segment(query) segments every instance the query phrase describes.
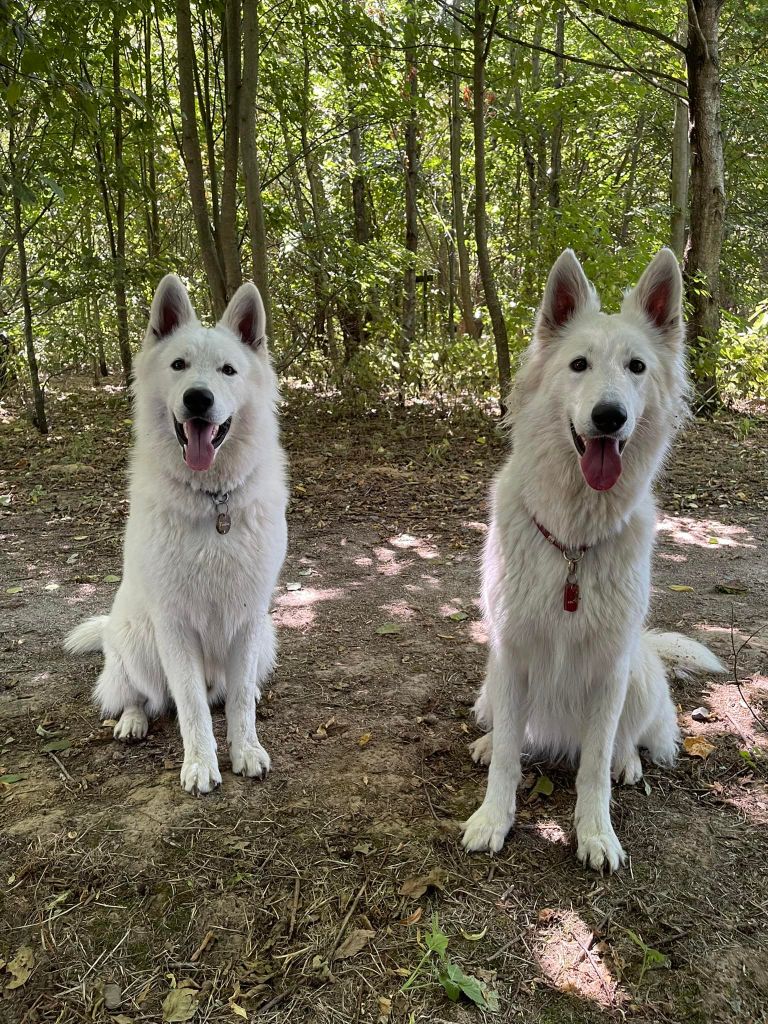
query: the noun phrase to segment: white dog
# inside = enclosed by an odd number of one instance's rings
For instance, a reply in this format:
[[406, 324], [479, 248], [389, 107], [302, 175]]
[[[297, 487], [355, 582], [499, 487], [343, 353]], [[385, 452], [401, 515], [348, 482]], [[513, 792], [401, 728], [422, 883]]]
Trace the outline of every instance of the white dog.
[[473, 759], [491, 764], [485, 801], [463, 826], [465, 849], [499, 851], [514, 820], [522, 749], [579, 758], [575, 820], [579, 859], [596, 869], [615, 869], [626, 859], [610, 819], [611, 776], [634, 784], [643, 773], [637, 748], [647, 748], [654, 762], [671, 763], [677, 754], [678, 727], [661, 657], [694, 671], [724, 671], [716, 657], [700, 644], [679, 635], [642, 631], [649, 603], [651, 557], [656, 516], [651, 487], [676, 430], [686, 415], [687, 378], [685, 368], [681, 273], [671, 250], [661, 250], [623, 301], [620, 314], [606, 315], [572, 250], [564, 251], [552, 268], [526, 360], [517, 377], [510, 411], [513, 451], [494, 483], [491, 523], [484, 551], [483, 598], [489, 629], [489, 656], [486, 678], [475, 708], [482, 723], [494, 730], [472, 746]]
[[135, 435], [130, 474], [130, 513], [125, 536], [123, 576], [110, 615], [92, 618], [73, 630], [64, 643], [73, 654], [102, 648], [106, 659], [94, 693], [103, 714], [119, 718], [113, 734], [121, 740], [144, 738], [150, 716], [158, 715], [173, 699], [185, 748], [180, 784], [189, 792], [206, 793], [221, 782], [209, 704], [225, 699], [227, 738], [233, 772], [258, 778], [269, 770], [271, 760], [257, 738], [255, 708], [261, 685], [275, 664], [276, 642], [268, 607], [286, 551], [286, 472], [276, 413], [279, 390], [266, 345], [264, 308], [257, 288], [248, 282], [238, 289], [219, 324], [211, 330], [200, 325], [181, 280], [168, 274], [157, 288], [143, 345], [135, 366]]

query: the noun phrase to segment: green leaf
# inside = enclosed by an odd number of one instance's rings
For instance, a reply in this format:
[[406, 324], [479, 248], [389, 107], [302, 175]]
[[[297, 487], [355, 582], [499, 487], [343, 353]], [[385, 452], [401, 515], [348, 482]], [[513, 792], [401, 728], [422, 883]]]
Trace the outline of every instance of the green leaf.
[[59, 739], [53, 740], [43, 745], [41, 749], [46, 752], [62, 751], [70, 748], [72, 744], [72, 740], [68, 738]]
[[545, 775], [541, 775], [537, 781], [531, 792], [531, 795], [540, 795], [549, 797], [554, 793], [554, 783]]
[[8, 86], [6, 90], [6, 99], [9, 107], [15, 107], [22, 94], [23, 88], [22, 82], [18, 80], [13, 80]]
[[447, 936], [440, 927], [436, 913], [432, 918], [432, 925], [430, 931], [425, 934], [425, 942], [428, 948], [437, 954], [441, 959], [445, 957], [449, 941]]
[[104, 582], [109, 583], [119, 583], [121, 578], [118, 575], [111, 574], [104, 577]]
[[467, 620], [469, 617], [467, 613], [462, 611], [458, 611], [448, 616], [450, 620], [459, 622]]
[[471, 933], [465, 932], [462, 928], [461, 934], [464, 939], [471, 942], [477, 942], [481, 940], [486, 935], [488, 928], [487, 924], [486, 927], [482, 929], [482, 931], [475, 933]]
[[399, 634], [402, 630], [402, 625], [397, 623], [388, 622], [383, 624], [376, 629], [376, 633], [379, 635], [386, 635]]
[[20, 773], [14, 774], [7, 774], [0, 776], [0, 782], [8, 785], [12, 785], [25, 780], [29, 777], [26, 774]]
[[24, 589], [20, 586], [14, 586], [6, 589], [6, 594], [10, 595], [14, 595], [20, 593]]
[[450, 999], [456, 1002], [461, 993], [480, 1008], [487, 1009], [494, 1011], [498, 1008], [498, 1000], [496, 994], [492, 992], [476, 977], [467, 974], [455, 963], [446, 960], [440, 970], [438, 976], [441, 985]]

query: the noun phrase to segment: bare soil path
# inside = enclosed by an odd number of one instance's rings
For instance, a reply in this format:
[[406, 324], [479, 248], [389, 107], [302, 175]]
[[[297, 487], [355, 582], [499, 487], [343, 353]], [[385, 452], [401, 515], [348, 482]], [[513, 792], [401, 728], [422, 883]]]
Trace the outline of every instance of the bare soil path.
[[[53, 434], [45, 441], [9, 412], [0, 426], [0, 886], [0, 1021], [16, 1024], [181, 1020], [318, 1022], [525, 1021], [751, 1022], [768, 1020], [768, 742], [733, 680], [674, 680], [683, 733], [713, 745], [705, 758], [683, 754], [673, 770], [647, 769], [646, 784], [615, 790], [615, 822], [632, 863], [615, 877], [599, 877], [579, 867], [570, 844], [574, 772], [546, 764], [529, 768], [517, 827], [498, 858], [463, 854], [456, 828], [481, 799], [485, 773], [470, 762], [466, 745], [477, 735], [469, 712], [484, 663], [484, 635], [476, 603], [478, 558], [484, 531], [487, 486], [506, 448], [492, 421], [477, 412], [443, 414], [428, 408], [345, 419], [328, 404], [295, 393], [285, 409], [285, 435], [293, 471], [289, 557], [274, 605], [281, 641], [280, 664], [260, 709], [260, 736], [273, 757], [274, 773], [262, 784], [227, 773], [222, 714], [215, 714], [225, 784], [209, 798], [191, 799], [178, 786], [182, 746], [172, 717], [154, 723], [146, 743], [121, 747], [100, 723], [88, 697], [100, 659], [64, 656], [62, 634], [85, 614], [107, 611], [121, 570], [120, 541], [126, 510], [124, 479], [130, 415], [121, 391], [97, 393], [73, 379], [51, 400]], [[768, 424], [738, 421], [694, 425], [679, 442], [663, 484], [652, 624], [702, 636], [725, 660], [767, 622]], [[453, 962], [499, 995], [497, 1014], [449, 1000], [427, 963], [405, 994], [398, 991], [424, 955], [424, 934], [436, 913]], [[765, 631], [742, 648], [737, 665], [743, 696], [765, 721], [768, 702]], [[552, 783], [551, 795], [534, 791], [542, 774]], [[691, 712], [707, 707], [709, 720], [694, 722]]]

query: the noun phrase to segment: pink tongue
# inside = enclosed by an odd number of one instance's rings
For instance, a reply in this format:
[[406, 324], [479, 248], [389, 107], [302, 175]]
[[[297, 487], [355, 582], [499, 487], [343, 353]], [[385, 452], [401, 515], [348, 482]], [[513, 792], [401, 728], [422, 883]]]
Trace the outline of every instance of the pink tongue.
[[203, 471], [209, 469], [213, 462], [215, 454], [212, 440], [216, 425], [200, 420], [193, 419], [185, 422], [184, 427], [187, 438], [187, 443], [184, 449], [185, 462], [189, 468], [198, 471]]
[[586, 438], [586, 450], [580, 461], [581, 471], [588, 485], [599, 492], [611, 489], [620, 477], [622, 470], [622, 463], [617, 440], [610, 437]]

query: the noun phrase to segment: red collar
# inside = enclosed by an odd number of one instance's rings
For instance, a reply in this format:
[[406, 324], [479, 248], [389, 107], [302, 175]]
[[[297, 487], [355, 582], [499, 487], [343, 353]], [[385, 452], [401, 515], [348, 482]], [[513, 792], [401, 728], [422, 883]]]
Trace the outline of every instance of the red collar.
[[[567, 556], [573, 549], [569, 549], [561, 543], [541, 524], [533, 517], [534, 523], [544, 538], [562, 553]], [[583, 553], [589, 550], [589, 546], [585, 545], [577, 548], [578, 552]]]

